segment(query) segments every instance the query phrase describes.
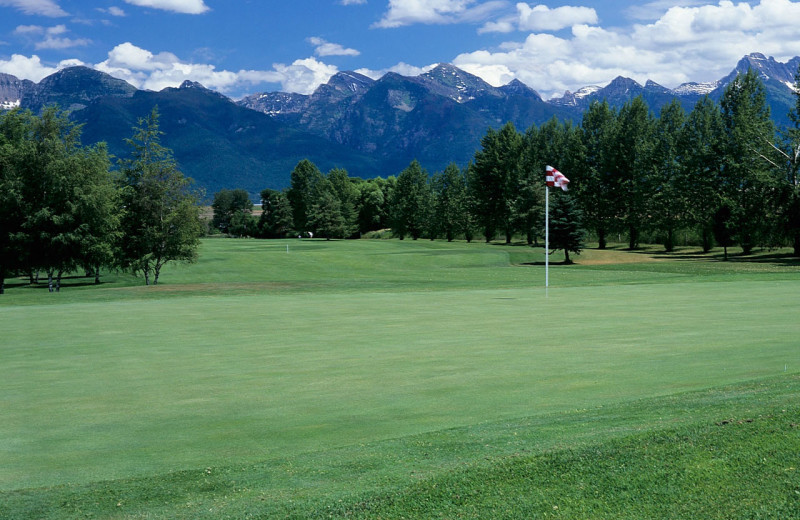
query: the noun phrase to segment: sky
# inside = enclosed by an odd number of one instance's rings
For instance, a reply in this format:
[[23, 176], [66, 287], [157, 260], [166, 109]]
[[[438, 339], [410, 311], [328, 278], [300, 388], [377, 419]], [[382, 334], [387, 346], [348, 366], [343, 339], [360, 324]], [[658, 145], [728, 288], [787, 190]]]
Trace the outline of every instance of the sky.
[[158, 90], [191, 80], [236, 99], [258, 92], [281, 91], [308, 94], [339, 71], [356, 71], [376, 79], [390, 71], [413, 77], [441, 63], [451, 63], [497, 87], [517, 78], [547, 99], [590, 85], [605, 86], [619, 75], [644, 83], [649, 79], [671, 89], [687, 81], [710, 82], [726, 76], [743, 56], [758, 51], [783, 63], [800, 54], [800, 0], [717, 1], [693, 0], [634, 2], [627, 0], [598, 2], [580, 1], [521, 2], [499, 0], [0, 0], [0, 72], [36, 82], [64, 67], [83, 64], [125, 80], [141, 89]]

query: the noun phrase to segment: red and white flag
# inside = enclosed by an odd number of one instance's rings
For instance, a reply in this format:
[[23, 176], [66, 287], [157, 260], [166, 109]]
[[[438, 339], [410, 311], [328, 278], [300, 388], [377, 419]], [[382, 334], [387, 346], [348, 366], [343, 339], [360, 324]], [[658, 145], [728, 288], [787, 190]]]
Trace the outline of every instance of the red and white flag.
[[546, 185], [549, 187], [561, 187], [563, 191], [567, 191], [569, 186], [567, 186], [570, 181], [559, 171], [551, 166], [547, 165], [546, 168]]

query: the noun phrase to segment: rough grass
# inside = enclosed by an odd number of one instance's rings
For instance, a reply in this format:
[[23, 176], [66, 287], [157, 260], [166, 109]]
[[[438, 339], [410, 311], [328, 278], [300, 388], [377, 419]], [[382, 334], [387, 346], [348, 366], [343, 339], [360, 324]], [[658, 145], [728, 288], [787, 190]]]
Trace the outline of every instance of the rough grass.
[[[599, 462], [627, 457], [629, 466], [654, 470], [633, 486], [646, 491], [664, 470], [636, 458], [641, 446], [670, 446], [658, 436], [687, 436], [691, 445], [706, 446], [722, 420], [755, 419], [741, 425], [765, 446], [777, 442], [772, 429], [788, 432], [785, 446], [797, 453], [797, 394], [798, 348], [797, 296], [800, 285], [796, 262], [777, 253], [727, 263], [686, 250], [677, 254], [587, 250], [575, 267], [553, 266], [549, 298], [543, 290], [542, 250], [516, 246], [418, 241], [269, 241], [205, 240], [199, 264], [169, 267], [158, 287], [141, 287], [130, 277], [111, 273], [102, 286], [68, 285], [59, 295], [15, 283], [0, 300], [2, 421], [0, 427], [0, 517], [209, 517], [352, 515], [367, 517], [463, 517], [561, 515], [576, 517], [662, 516], [691, 517], [663, 494], [654, 493], [650, 509], [612, 508], [626, 477]], [[598, 471], [573, 475], [556, 491], [572, 497], [559, 503], [529, 493], [503, 510], [503, 497], [530, 488], [547, 474], [549, 455], [568, 461], [589, 459], [597, 451]], [[749, 472], [742, 491], [703, 490], [694, 501], [741, 498], [732, 517], [755, 517], [761, 511], [746, 498], [753, 488], [785, 496], [773, 467], [765, 476]], [[601, 502], [572, 488], [576, 480], [601, 481], [609, 475]], [[456, 489], [447, 496], [474, 497], [454, 505], [440, 494], [441, 489]], [[676, 494], [682, 498], [693, 482], [675, 481]], [[730, 437], [725, 448], [735, 455], [739, 437]], [[498, 491], [473, 489], [484, 480]], [[704, 508], [700, 517], [727, 517]], [[752, 447], [743, 443], [741, 458], [748, 458]], [[753, 379], [762, 383], [724, 387]]]

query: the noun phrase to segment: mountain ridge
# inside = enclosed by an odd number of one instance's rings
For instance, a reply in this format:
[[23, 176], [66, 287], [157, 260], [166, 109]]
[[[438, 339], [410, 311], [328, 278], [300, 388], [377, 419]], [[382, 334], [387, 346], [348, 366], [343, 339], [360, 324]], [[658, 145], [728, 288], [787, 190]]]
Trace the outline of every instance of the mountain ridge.
[[340, 71], [309, 95], [278, 92], [256, 93], [236, 101], [191, 80], [158, 92], [139, 90], [124, 81], [87, 67], [66, 68], [36, 83], [0, 73], [0, 110], [18, 106], [36, 111], [54, 102], [71, 112], [73, 119], [84, 124], [84, 142], [107, 141], [113, 154], [124, 153], [123, 145], [138, 117], [145, 117], [156, 103], [161, 110], [166, 145], [172, 147], [179, 164], [207, 190], [243, 187], [253, 194], [266, 187], [278, 189], [288, 186], [292, 163], [307, 157], [323, 169], [343, 166], [353, 175], [365, 177], [395, 175], [415, 158], [432, 171], [441, 171], [450, 161], [462, 165], [471, 160], [487, 128], [496, 128], [509, 121], [522, 130], [553, 118], [579, 121], [582, 113], [594, 100], [606, 100], [616, 108], [640, 95], [654, 112], [677, 98], [688, 111], [705, 95], [719, 101], [727, 85], [741, 72], [753, 68], [764, 81], [772, 114], [778, 123], [788, 124], [788, 111], [793, 105], [793, 83], [800, 56], [783, 63], [755, 52], [741, 58], [729, 75], [711, 83], [685, 83], [672, 90], [649, 80], [644, 85], [620, 75], [604, 87], [588, 86], [546, 101], [535, 90], [516, 79], [498, 88], [450, 64], [440, 64], [418, 77], [389, 73], [376, 80], [352, 71]]

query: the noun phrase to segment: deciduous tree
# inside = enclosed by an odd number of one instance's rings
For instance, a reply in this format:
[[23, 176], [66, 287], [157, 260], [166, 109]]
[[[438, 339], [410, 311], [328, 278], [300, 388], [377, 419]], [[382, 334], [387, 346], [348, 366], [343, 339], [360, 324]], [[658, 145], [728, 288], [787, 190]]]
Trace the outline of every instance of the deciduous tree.
[[144, 275], [146, 285], [157, 284], [162, 267], [170, 261], [195, 262], [198, 252], [199, 238], [203, 228], [199, 213], [198, 196], [191, 188], [191, 182], [179, 171], [171, 151], [160, 144], [159, 117], [158, 111], [155, 107], [148, 117], [139, 119], [132, 138], [127, 140], [131, 155], [120, 162], [122, 197], [124, 212], [122, 219], [123, 238], [120, 243], [120, 265], [134, 272], [140, 272]]

